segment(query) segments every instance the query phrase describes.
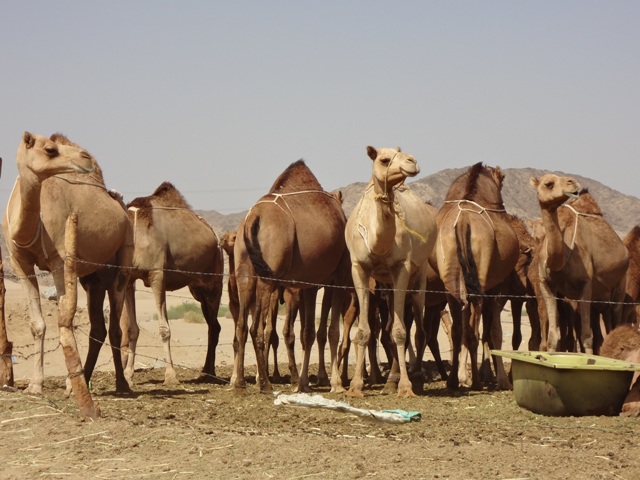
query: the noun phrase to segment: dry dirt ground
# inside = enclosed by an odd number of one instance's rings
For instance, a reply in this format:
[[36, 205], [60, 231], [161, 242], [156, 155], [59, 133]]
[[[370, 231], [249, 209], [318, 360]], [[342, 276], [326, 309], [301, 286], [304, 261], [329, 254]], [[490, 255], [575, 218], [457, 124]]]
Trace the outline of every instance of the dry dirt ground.
[[[355, 407], [375, 410], [396, 409], [419, 412], [422, 420], [404, 424], [392, 424], [328, 409], [274, 405], [274, 396], [260, 394], [252, 382], [244, 395], [237, 395], [226, 385], [231, 373], [230, 322], [223, 318], [223, 336], [217, 361], [220, 384], [196, 382], [205, 352], [205, 326], [172, 321], [174, 353], [181, 385], [164, 387], [160, 345], [150, 296], [138, 293], [139, 319], [142, 327], [141, 356], [133, 387], [135, 394], [129, 396], [115, 395], [108, 349], [104, 349], [92, 382], [92, 396], [101, 406], [102, 418], [94, 422], [81, 422], [75, 399], [64, 397], [64, 358], [57, 344], [54, 303], [45, 301], [48, 322], [45, 389], [43, 396], [31, 396], [15, 390], [0, 390], [0, 476], [4, 479], [44, 478], [61, 479], [165, 478], [169, 479], [228, 478], [272, 479], [335, 478], [567, 479], [640, 479], [640, 419], [617, 417], [547, 417], [530, 412], [517, 406], [511, 391], [449, 392], [442, 380], [427, 382], [418, 397], [406, 400], [380, 394], [381, 385], [368, 388], [364, 399], [354, 400], [318, 387], [315, 391], [330, 399], [345, 400]], [[17, 386], [24, 387], [30, 374], [32, 341], [26, 319], [26, 304], [17, 285], [7, 282], [6, 312], [8, 333], [15, 346]], [[87, 327], [86, 313], [80, 308], [76, 320], [76, 334], [83, 359]], [[274, 386], [283, 392], [291, 392], [287, 383]], [[188, 296], [175, 295], [168, 302], [179, 302]]]

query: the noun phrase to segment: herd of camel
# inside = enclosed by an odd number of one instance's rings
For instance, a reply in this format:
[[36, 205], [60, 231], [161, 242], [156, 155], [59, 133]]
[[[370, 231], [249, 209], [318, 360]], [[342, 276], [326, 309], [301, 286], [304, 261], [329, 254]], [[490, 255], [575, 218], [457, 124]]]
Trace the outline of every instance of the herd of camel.
[[[500, 168], [477, 163], [452, 182], [441, 209], [421, 201], [404, 181], [421, 171], [414, 157], [398, 148], [366, 148], [372, 163], [371, 181], [348, 219], [343, 211], [340, 192], [326, 192], [303, 160], [291, 164], [276, 180], [268, 193], [253, 205], [236, 231], [219, 238], [210, 225], [195, 213], [174, 186], [166, 181], [151, 195], [125, 204], [121, 195], [106, 188], [100, 166], [89, 152], [58, 133], [47, 137], [24, 132], [17, 151], [18, 175], [3, 218], [3, 230], [14, 271], [28, 295], [30, 324], [35, 342], [35, 366], [26, 392], [42, 394], [45, 328], [35, 267], [52, 274], [59, 299], [65, 294], [65, 238], [71, 213], [77, 215], [76, 274], [86, 292], [91, 326], [89, 348], [82, 372], [88, 384], [107, 335], [112, 348], [117, 392], [130, 392], [139, 332], [135, 316], [135, 280], [141, 280], [154, 292], [166, 362], [165, 383], [178, 382], [170, 351], [170, 327], [167, 317], [166, 292], [186, 287], [200, 304], [208, 326], [208, 347], [202, 377], [215, 377], [215, 353], [221, 328], [217, 316], [224, 287], [228, 288], [230, 310], [235, 321], [233, 389], [246, 390], [244, 359], [249, 332], [257, 360], [256, 382], [262, 392], [272, 391], [267, 358], [275, 336], [274, 319], [280, 302], [286, 303], [284, 335], [292, 381], [298, 391], [310, 391], [309, 366], [312, 347], [317, 337], [320, 354], [318, 381], [352, 397], [362, 397], [367, 374], [372, 385], [381, 377], [373, 346], [380, 335], [391, 364], [384, 391], [413, 397], [416, 374], [420, 377], [424, 351], [428, 345], [450, 389], [465, 385], [481, 390], [487, 369], [499, 388], [512, 388], [500, 356], [491, 357], [490, 350], [502, 348], [501, 310], [510, 300], [514, 324], [513, 349], [520, 348], [520, 313], [525, 306], [533, 329], [528, 350], [578, 351], [640, 362], [639, 302], [640, 298], [640, 227], [635, 227], [623, 240], [610, 227], [593, 197], [572, 178], [549, 173], [531, 180], [542, 213], [534, 230], [506, 211], [501, 194], [504, 175]], [[445, 371], [436, 340], [442, 312], [450, 313], [451, 370]], [[0, 385], [11, 383], [9, 345], [3, 315], [0, 330]], [[640, 413], [640, 380], [634, 382], [622, 411], [633, 416]], [[300, 318], [300, 335], [304, 356], [299, 374], [294, 355], [293, 319]], [[357, 359], [352, 379], [347, 378], [346, 351], [352, 345]], [[319, 288], [324, 288], [320, 328], [316, 331], [316, 301]], [[326, 373], [323, 350], [328, 338], [330, 347], [330, 376]], [[229, 259], [228, 285], [223, 286], [224, 251]], [[102, 306], [107, 295], [110, 302], [108, 332]], [[486, 359], [478, 365], [479, 345]], [[408, 339], [413, 324], [416, 340]]]

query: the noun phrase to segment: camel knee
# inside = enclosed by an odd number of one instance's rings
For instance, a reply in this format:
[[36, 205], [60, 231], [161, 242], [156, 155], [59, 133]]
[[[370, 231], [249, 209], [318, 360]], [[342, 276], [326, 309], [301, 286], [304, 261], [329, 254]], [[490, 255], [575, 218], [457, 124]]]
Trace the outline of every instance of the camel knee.
[[166, 325], [161, 325], [159, 328], [159, 334], [161, 338], [162, 342], [169, 342], [171, 337], [171, 333], [170, 328]]

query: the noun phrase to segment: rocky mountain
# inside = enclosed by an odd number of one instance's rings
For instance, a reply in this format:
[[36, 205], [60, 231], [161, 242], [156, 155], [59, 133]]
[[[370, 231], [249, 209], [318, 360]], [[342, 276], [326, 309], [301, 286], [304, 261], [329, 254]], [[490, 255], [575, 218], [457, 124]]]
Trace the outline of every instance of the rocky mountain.
[[[623, 194], [595, 180], [578, 175], [559, 172], [553, 172], [562, 175], [571, 175], [596, 198], [606, 218], [618, 234], [622, 237], [640, 222], [640, 199], [633, 196]], [[505, 174], [503, 189], [503, 199], [508, 212], [525, 220], [538, 218], [540, 214], [535, 192], [529, 182], [531, 177], [539, 177], [547, 171], [530, 168], [508, 168], [503, 170]], [[441, 207], [449, 187], [454, 179], [465, 172], [467, 168], [446, 169], [419, 179], [408, 182], [413, 191], [424, 201], [428, 201], [438, 208]], [[246, 212], [223, 215], [215, 211], [197, 211], [220, 233], [235, 230], [246, 214]], [[340, 189], [343, 195], [343, 207], [347, 216], [354, 209], [364, 190], [366, 183], [353, 183]]]

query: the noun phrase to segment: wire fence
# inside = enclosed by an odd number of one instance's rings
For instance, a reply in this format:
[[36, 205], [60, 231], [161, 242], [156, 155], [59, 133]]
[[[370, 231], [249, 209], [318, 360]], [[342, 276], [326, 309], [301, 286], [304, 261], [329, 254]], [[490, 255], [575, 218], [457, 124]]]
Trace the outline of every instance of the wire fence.
[[[310, 287], [340, 289], [352, 291], [354, 287], [350, 285], [342, 285], [304, 282], [296, 280], [286, 280], [255, 276], [240, 276], [236, 278], [251, 278], [277, 282], [281, 285], [291, 285], [297, 287]], [[165, 272], [197, 277], [208, 276], [222, 276], [223, 293], [229, 294], [226, 280], [231, 276], [225, 267], [226, 272], [218, 273], [178, 270], [174, 269], [164, 269]], [[166, 359], [140, 352], [138, 349], [155, 349], [160, 345], [160, 337], [158, 333], [158, 343], [153, 345], [149, 344], [137, 344], [136, 357], [160, 364], [164, 364]], [[35, 343], [31, 342], [23, 345], [14, 345], [14, 357], [23, 360], [27, 360], [35, 356], [35, 352], [25, 353], [30, 349], [34, 349]], [[493, 299], [520, 300], [525, 301], [537, 298], [533, 295], [484, 294], [475, 296]], [[60, 349], [59, 338], [44, 338], [45, 344], [44, 354], [49, 354]], [[583, 299], [572, 299], [576, 302], [584, 302], [596, 304], [634, 306], [640, 305], [636, 302], [595, 301]], [[84, 263], [98, 268], [135, 269], [132, 267], [123, 267], [112, 264], [102, 264], [76, 259], [77, 263]], [[170, 348], [207, 348], [207, 343], [188, 344], [174, 343]], [[88, 325], [88, 321], [83, 324], [74, 325], [74, 331], [84, 336], [87, 340], [91, 339], [90, 333], [83, 329]], [[427, 289], [422, 290], [410, 289], [404, 290], [405, 293], [418, 293], [443, 295], [444, 291], [438, 290], [431, 290]], [[192, 296], [171, 292], [166, 292], [167, 297], [180, 299], [184, 302], [195, 300]], [[56, 271], [50, 272], [40, 272], [32, 275], [38, 279], [52, 276]], [[106, 366], [112, 362], [112, 357], [110, 357], [96, 365], [96, 369]], [[188, 370], [199, 371], [188, 365], [174, 362], [175, 366]], [[19, 281], [20, 277], [9, 272], [4, 278], [8, 280]], [[154, 295], [151, 290], [136, 290], [136, 295], [141, 294]], [[107, 339], [103, 345], [119, 352], [120, 347], [110, 345]], [[380, 292], [394, 292], [400, 291], [392, 288], [381, 287]], [[442, 354], [452, 353], [450, 348], [446, 345], [440, 349]], [[217, 346], [232, 346], [232, 342], [220, 342]], [[218, 381], [225, 382], [227, 380], [213, 376]], [[554, 297], [558, 300], [568, 300], [564, 297]], [[229, 307], [228, 303], [221, 303], [221, 307]], [[315, 306], [320, 306], [322, 301], [317, 301]], [[513, 321], [505, 320], [513, 326]], [[134, 270], [145, 270], [138, 267]], [[280, 315], [278, 320], [283, 320]], [[149, 271], [158, 269], [147, 269]]]

